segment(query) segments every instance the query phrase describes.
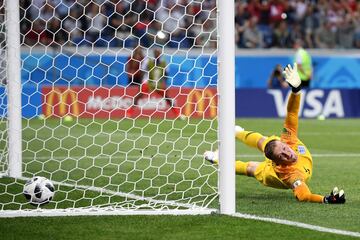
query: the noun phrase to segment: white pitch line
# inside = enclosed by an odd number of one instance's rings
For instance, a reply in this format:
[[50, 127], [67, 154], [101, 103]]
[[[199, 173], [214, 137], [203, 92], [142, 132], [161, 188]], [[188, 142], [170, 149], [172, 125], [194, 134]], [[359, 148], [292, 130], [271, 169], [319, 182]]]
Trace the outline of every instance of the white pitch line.
[[313, 157], [327, 157], [325, 158], [332, 157], [360, 157], [360, 153], [350, 153], [352, 154], [344, 153], [339, 153], [337, 154], [312, 154]]
[[337, 229], [324, 227], [293, 221], [281, 219], [267, 217], [263, 217], [254, 215], [240, 213], [236, 213], [231, 216], [246, 219], [258, 220], [261, 221], [275, 223], [301, 228], [312, 230], [320, 232], [332, 233], [333, 234], [343, 235], [355, 237], [360, 237], [360, 233], [359, 232], [355, 232]]
[[304, 133], [299, 133], [299, 136], [303, 136], [301, 135], [308, 136], [323, 136], [321, 135], [328, 136], [334, 136], [332, 135], [341, 136], [359, 136], [360, 134], [360, 132], [302, 132]]
[[[167, 140], [177, 140], [180, 138], [193, 138], [193, 135], [188, 135], [186, 134], [182, 135], [172, 133], [168, 133], [158, 132], [152, 134], [150, 133], [134, 133], [120, 132], [112, 133], [100, 132], [98, 133], [85, 133], [82, 135], [56, 134], [52, 134], [52, 137], [61, 138], [71, 137], [75, 137], [79, 138], [84, 136], [92, 139], [97, 138], [104, 138], [106, 139], [120, 137], [125, 137], [129, 140], [134, 140], [140, 137], [153, 138], [157, 138], [161, 137]], [[299, 136], [355, 136], [359, 136], [360, 132], [355, 131], [353, 132], [303, 132], [299, 133]], [[217, 135], [216, 133], [206, 133], [207, 137], [212, 137], [215, 139]], [[273, 135], [274, 133], [270, 133], [265, 132], [264, 135]]]
[[[346, 158], [347, 157], [351, 158], [356, 157], [360, 157], [360, 153], [349, 153], [351, 154], [345, 153], [338, 153], [320, 154], [314, 153], [316, 154], [312, 154], [311, 153], [312, 157], [321, 158], [335, 158], [342, 157]], [[239, 154], [235, 156], [237, 157], [235, 158], [248, 158], [261, 157], [264, 155], [258, 154]]]

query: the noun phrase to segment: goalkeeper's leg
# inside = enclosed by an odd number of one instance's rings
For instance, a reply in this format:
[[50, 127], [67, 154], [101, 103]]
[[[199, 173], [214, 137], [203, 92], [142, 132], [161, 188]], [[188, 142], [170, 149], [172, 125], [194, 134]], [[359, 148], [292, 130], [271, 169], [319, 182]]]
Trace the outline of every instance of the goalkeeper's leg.
[[[244, 175], [248, 176], [253, 177], [256, 169], [259, 164], [259, 162], [243, 162], [238, 160], [238, 161], [235, 162], [235, 168], [236, 174], [240, 175]], [[208, 161], [213, 164], [218, 165], [219, 161], [218, 156], [218, 152], [217, 150], [215, 151], [207, 151], [204, 153], [204, 157], [206, 161]]]
[[261, 162], [254, 162], [252, 161], [248, 162], [244, 162], [237, 160], [235, 164], [236, 174], [241, 175], [245, 175], [250, 177], [254, 177], [254, 174], [256, 169], [260, 163]]
[[248, 146], [256, 148], [262, 151], [263, 147], [262, 145], [266, 138], [266, 137], [262, 135], [259, 133], [252, 131], [245, 131], [242, 127], [238, 126], [236, 126], [235, 129], [235, 135], [236, 139], [240, 140]]

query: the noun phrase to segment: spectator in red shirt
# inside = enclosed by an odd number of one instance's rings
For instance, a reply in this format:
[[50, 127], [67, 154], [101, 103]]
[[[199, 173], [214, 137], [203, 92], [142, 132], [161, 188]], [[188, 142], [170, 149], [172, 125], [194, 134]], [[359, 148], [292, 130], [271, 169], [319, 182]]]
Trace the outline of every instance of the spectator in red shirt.
[[270, 13], [269, 11], [270, 17], [270, 22], [272, 23], [276, 23], [281, 21], [286, 18], [286, 16], [287, 4], [282, 0], [272, 0], [270, 3]]

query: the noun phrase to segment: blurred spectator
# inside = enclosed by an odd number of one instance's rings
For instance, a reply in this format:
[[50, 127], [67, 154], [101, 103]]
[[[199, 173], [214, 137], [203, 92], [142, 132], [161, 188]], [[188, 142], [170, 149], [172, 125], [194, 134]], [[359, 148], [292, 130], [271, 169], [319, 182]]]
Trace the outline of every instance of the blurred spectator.
[[189, 28], [189, 33], [190, 37], [194, 39], [193, 43], [195, 47], [201, 46], [201, 45], [203, 41], [202, 30], [202, 26], [200, 18], [193, 18], [194, 21]]
[[245, 26], [243, 37], [244, 46], [247, 48], [257, 48], [262, 47], [263, 43], [262, 39], [262, 35], [257, 26], [258, 18], [254, 16], [247, 22], [247, 23]]
[[144, 10], [139, 16], [139, 18], [138, 20], [135, 24], [133, 28], [133, 33], [139, 40], [139, 44], [142, 46], [146, 47], [150, 47], [153, 42], [153, 35], [149, 35], [148, 28], [148, 27], [153, 19], [154, 19], [154, 14], [153, 12], [148, 10]]
[[94, 43], [99, 46], [103, 46], [103, 43], [100, 38], [100, 33], [101, 31], [104, 27], [106, 23], [106, 18], [104, 14], [104, 5], [99, 6], [95, 3], [92, 2], [91, 4], [87, 5], [86, 10], [86, 15], [88, 24], [89, 22], [88, 28], [86, 32], [86, 38], [89, 42]]
[[41, 7], [45, 4], [45, 0], [33, 0], [29, 3], [26, 3], [30, 6], [25, 6], [28, 10], [28, 17], [30, 18], [29, 20], [33, 21], [40, 17], [40, 11]]
[[[356, 13], [354, 14], [355, 18], [354, 18], [356, 29], [355, 27], [354, 40], [354, 44], [356, 48], [360, 48], [360, 13]], [[360, 3], [359, 4], [360, 6]]]
[[74, 45], [81, 44], [85, 44], [85, 40], [84, 31], [86, 28], [86, 19], [82, 21], [81, 18], [85, 18], [86, 17], [82, 16], [78, 9], [73, 7], [70, 11], [70, 13], [62, 22], [62, 29], [64, 29], [70, 36], [71, 44], [76, 44]]
[[261, 25], [262, 24], [269, 24], [269, 6], [268, 1], [254, 0], [249, 0], [247, 4], [246, 11], [251, 18], [253, 16], [257, 17]]
[[54, 16], [55, 16], [55, 11], [52, 5], [51, 5], [47, 3], [43, 5], [40, 9], [40, 18], [43, 20], [47, 22], [48, 21]]
[[355, 0], [341, 0], [341, 4], [342, 4], [344, 8], [346, 8], [347, 11], [352, 14], [355, 12], [356, 12], [357, 6], [357, 2], [359, 1]]
[[117, 2], [114, 7], [114, 11], [109, 17], [108, 24], [106, 24], [101, 33], [102, 39], [108, 42], [108, 47], [119, 47], [136, 48], [137, 42], [134, 35], [131, 34], [131, 30], [135, 23], [136, 22], [135, 15], [127, 14], [129, 11], [129, 7], [123, 2]]
[[350, 14], [347, 14], [345, 18], [340, 22], [337, 34], [338, 34], [338, 47], [343, 48], [351, 48], [355, 45], [354, 44], [355, 26], [353, 22], [353, 20]]
[[287, 14], [286, 13], [288, 5], [286, 0], [271, 0], [269, 9], [270, 8], [269, 12], [270, 16], [270, 23], [277, 23], [287, 18]]
[[56, 18], [52, 18], [49, 23], [49, 27], [48, 29], [51, 36], [53, 46], [58, 45], [58, 48], [69, 40], [69, 36], [68, 32], [64, 30], [61, 25], [61, 21], [60, 20]]
[[284, 89], [288, 88], [288, 85], [285, 80], [282, 74], [282, 70], [283, 71], [281, 64], [277, 64], [271, 74], [268, 80], [268, 82], [267, 84], [269, 89]]
[[302, 22], [304, 20], [307, 10], [308, 5], [306, 1], [305, 3], [305, 0], [295, 0], [294, 5], [295, 6], [293, 6], [295, 10], [294, 17], [297, 22]]
[[65, 18], [69, 11], [72, 5], [74, 4], [75, 0], [52, 0], [57, 16], [61, 19]]
[[301, 81], [301, 84], [302, 88], [306, 88], [310, 86], [310, 84], [312, 77], [313, 72], [312, 63], [312, 59], [310, 55], [303, 47], [303, 41], [300, 39], [296, 39], [294, 45], [294, 49], [296, 50], [295, 57], [295, 62], [297, 63], [298, 73], [300, 77]]
[[24, 43], [30, 46], [36, 44], [49, 45], [52, 41], [51, 37], [50, 39], [50, 34], [48, 30], [46, 28], [46, 23], [45, 21], [41, 19], [36, 19], [38, 20], [34, 21], [33, 28], [25, 34], [24, 41]]
[[237, 44], [238, 47], [243, 47], [243, 33], [245, 29], [245, 23], [249, 17], [249, 12], [245, 11], [246, 4], [242, 2], [238, 2], [236, 6], [235, 24], [236, 34], [235, 40]]
[[341, 20], [345, 12], [345, 10], [338, 1], [332, 0], [330, 0], [328, 3], [328, 7], [326, 13], [326, 22], [329, 22], [334, 30], [335, 32], [338, 24]]
[[160, 26], [161, 31], [165, 32], [166, 38], [170, 40], [166, 46], [170, 47], [178, 48], [181, 41], [186, 41], [186, 33], [185, 29], [189, 26], [186, 25], [186, 15], [185, 17], [186, 8], [183, 6], [172, 1], [168, 1], [166, 2], [162, 2], [162, 4], [156, 12], [156, 16], [155, 17]]
[[141, 47], [137, 47], [137, 48], [133, 50], [126, 63], [126, 72], [128, 75], [128, 80], [130, 85], [135, 85], [140, 86], [143, 80], [144, 74], [144, 70], [143, 72], [142, 66], [144, 59], [144, 57], [143, 52]]
[[[304, 33], [301, 27], [300, 23], [294, 23], [293, 26], [292, 30], [290, 32], [290, 45], [287, 47], [293, 47], [293, 45], [297, 39], [302, 39], [304, 35]], [[304, 46], [304, 43], [303, 44]]]
[[315, 35], [315, 43], [317, 48], [334, 48], [336, 44], [336, 33], [334, 27], [333, 29], [331, 23], [326, 21], [316, 30]]
[[303, 20], [303, 24], [305, 36], [304, 38], [305, 44], [308, 48], [312, 48], [315, 46], [314, 41], [314, 31], [316, 28], [318, 24], [318, 22], [316, 16], [314, 12], [314, 7], [312, 4], [308, 4], [307, 7], [305, 15]]
[[200, 28], [198, 28], [198, 35], [196, 39], [195, 40], [195, 46], [197, 47], [201, 47], [203, 46], [211, 48], [216, 48], [217, 35], [216, 26], [216, 17], [211, 14], [215, 12], [210, 13], [210, 17], [205, 20], [206, 21], [197, 25], [199, 27], [200, 25]]
[[288, 25], [286, 21], [282, 21], [278, 23], [277, 22], [277, 26], [274, 31], [273, 42], [273, 47], [283, 48], [287, 48], [291, 47], [292, 43], [291, 38], [290, 31], [288, 27]]
[[[250, 16], [254, 16], [260, 19], [261, 15], [261, 4], [260, 0], [249, 0], [246, 4], [247, 4], [246, 11]], [[239, 3], [239, 5], [244, 4], [241, 0]], [[241, 11], [236, 14], [242, 14], [242, 12]]]

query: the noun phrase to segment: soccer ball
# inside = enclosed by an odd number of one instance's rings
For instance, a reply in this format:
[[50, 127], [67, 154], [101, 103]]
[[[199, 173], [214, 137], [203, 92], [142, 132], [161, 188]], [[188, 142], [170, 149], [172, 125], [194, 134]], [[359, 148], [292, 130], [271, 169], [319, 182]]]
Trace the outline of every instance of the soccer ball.
[[36, 205], [40, 205], [45, 204], [52, 200], [52, 197], [53, 199], [55, 193], [55, 189], [53, 183], [48, 179], [44, 177], [39, 176], [35, 176], [27, 181], [24, 186], [23, 193], [27, 200], [32, 204]]

